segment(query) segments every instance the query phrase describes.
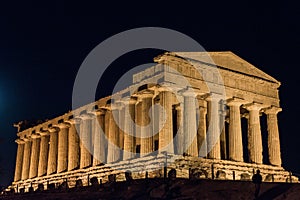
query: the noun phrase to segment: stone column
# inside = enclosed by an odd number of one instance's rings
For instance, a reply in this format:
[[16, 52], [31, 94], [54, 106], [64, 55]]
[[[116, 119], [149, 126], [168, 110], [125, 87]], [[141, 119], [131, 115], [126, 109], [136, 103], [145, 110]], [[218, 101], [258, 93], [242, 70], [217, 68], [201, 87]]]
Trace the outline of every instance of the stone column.
[[18, 139], [14, 141], [18, 144], [17, 151], [16, 162], [15, 171], [14, 180], [15, 182], [21, 180], [22, 174], [22, 167], [24, 151], [24, 143], [26, 142], [22, 141], [24, 140]]
[[165, 151], [169, 153], [174, 154], [173, 133], [172, 109], [172, 92], [169, 91], [164, 88], [159, 88], [160, 94], [159, 92], [160, 102], [162, 109], [160, 109], [160, 115], [159, 113], [160, 120], [161, 126], [160, 124], [161, 129], [159, 133], [159, 152], [161, 152]]
[[120, 158], [120, 150], [118, 145], [119, 143], [119, 139], [118, 135], [119, 131], [117, 124], [119, 112], [116, 106], [115, 105], [111, 105], [111, 110], [107, 110], [106, 114], [109, 115], [108, 124], [109, 122], [108, 137], [108, 145], [107, 162], [110, 163], [118, 161]]
[[135, 157], [135, 137], [134, 139], [135, 132], [135, 128], [134, 130], [135, 124], [135, 108], [136, 100], [132, 98], [128, 98], [124, 100], [125, 106], [124, 110], [125, 114], [124, 119], [125, 117], [124, 128], [124, 151], [123, 160], [125, 160], [130, 159]]
[[220, 129], [221, 133], [220, 138], [220, 147], [221, 155], [221, 159], [228, 159], [227, 145], [226, 142], [227, 142], [226, 138], [226, 134], [227, 134], [225, 129], [226, 117], [227, 113], [226, 111], [226, 107], [223, 103], [225, 102], [222, 102], [222, 104], [221, 109], [219, 115], [220, 113]]
[[281, 166], [282, 162], [281, 161], [280, 142], [278, 127], [278, 123], [277, 116], [278, 112], [282, 111], [282, 109], [277, 107], [272, 106], [271, 108], [265, 110], [265, 114], [267, 115], [268, 135], [268, 146], [269, 160], [270, 164], [277, 166]]
[[38, 166], [39, 160], [40, 142], [40, 135], [36, 134], [32, 134], [31, 136], [32, 140], [31, 154], [30, 161], [30, 165], [29, 178], [33, 178], [37, 176], [38, 174]]
[[84, 114], [86, 115], [81, 116], [82, 119], [80, 127], [80, 169], [88, 167], [92, 165], [92, 156], [90, 152], [91, 148], [92, 127], [92, 119], [90, 115]]
[[[139, 145], [141, 145], [141, 117], [142, 107], [142, 103], [141, 99], [137, 99], [135, 106], [135, 125], [136, 123], [135, 130], [135, 140], [136, 146]], [[136, 152], [139, 153], [141, 152]]]
[[94, 146], [93, 162], [93, 166], [96, 166], [106, 162], [106, 156], [107, 140], [104, 133], [105, 129], [104, 125], [105, 119], [105, 111], [103, 110], [98, 110], [94, 113], [96, 118], [93, 120], [94, 134], [93, 146]]
[[174, 153], [178, 154], [179, 155], [183, 155], [184, 151], [184, 141], [183, 124], [183, 110], [179, 104], [175, 107], [177, 114], [176, 119], [177, 123], [177, 127], [176, 140], [176, 149], [174, 149]]
[[262, 164], [263, 163], [262, 150], [263, 152], [262, 141], [261, 131], [260, 122], [260, 118], [259, 114], [260, 110], [264, 107], [260, 104], [256, 103], [252, 103], [244, 106], [249, 111], [248, 130], [248, 143], [249, 157], [249, 161], [252, 163]]
[[78, 169], [80, 164], [80, 141], [79, 137], [80, 125], [81, 119], [76, 118], [69, 121], [67, 122], [71, 125], [70, 126], [68, 134], [68, 171], [71, 171], [75, 169]]
[[120, 159], [123, 159], [124, 142], [124, 124], [125, 120], [124, 118], [125, 114], [124, 109], [124, 104], [120, 101], [118, 104], [119, 111], [118, 116], [118, 133], [119, 131], [118, 140], [119, 141], [118, 145], [121, 151], [120, 152]]
[[49, 150], [49, 131], [44, 131], [46, 132], [39, 132], [40, 136], [41, 134], [40, 148], [39, 157], [38, 172], [38, 176], [43, 176], [47, 174], [47, 166]]
[[228, 101], [227, 105], [228, 105], [230, 110], [229, 123], [229, 158], [230, 160], [243, 162], [243, 148], [242, 137], [241, 120], [240, 107], [244, 101], [240, 99], [236, 98], [233, 98]]
[[47, 173], [47, 175], [52, 175], [50, 174], [56, 173], [57, 167], [57, 163], [58, 145], [58, 134], [59, 128], [54, 127], [49, 129], [50, 135], [50, 140], [48, 160]]
[[219, 103], [220, 99], [217, 95], [213, 94], [205, 100], [209, 101], [208, 102], [208, 121], [209, 121], [208, 125], [207, 142], [208, 158], [215, 159], [221, 159], [220, 148], [220, 129], [219, 110]]
[[22, 175], [21, 179], [24, 180], [28, 179], [29, 177], [30, 158], [31, 154], [31, 138], [23, 138], [24, 142], [25, 140], [24, 149], [23, 161], [22, 170]]
[[153, 129], [151, 120], [153, 120], [152, 113], [150, 111], [152, 104], [152, 102], [153, 94], [149, 92], [145, 92], [138, 97], [141, 98], [142, 103], [141, 114], [140, 112], [141, 122], [141, 156], [145, 156], [150, 153], [152, 153], [154, 149], [153, 146], [153, 138], [152, 133]]
[[184, 92], [183, 91], [184, 101], [183, 122], [184, 128], [183, 130], [185, 135], [183, 136], [185, 137], [184, 142], [184, 150], [187, 155], [192, 156], [198, 157], [197, 135], [196, 112], [196, 95], [194, 91], [190, 89], [189, 89]]
[[207, 144], [206, 131], [207, 127], [206, 124], [207, 106], [207, 102], [203, 100], [200, 100], [199, 103], [199, 118], [197, 134], [197, 144], [199, 153], [199, 157], [206, 157], [207, 155]]
[[58, 134], [58, 158], [57, 169], [57, 173], [63, 172], [67, 171], [68, 167], [68, 137], [69, 125], [65, 123], [60, 123], [62, 124], [58, 124], [58, 126], [60, 129], [59, 133]]

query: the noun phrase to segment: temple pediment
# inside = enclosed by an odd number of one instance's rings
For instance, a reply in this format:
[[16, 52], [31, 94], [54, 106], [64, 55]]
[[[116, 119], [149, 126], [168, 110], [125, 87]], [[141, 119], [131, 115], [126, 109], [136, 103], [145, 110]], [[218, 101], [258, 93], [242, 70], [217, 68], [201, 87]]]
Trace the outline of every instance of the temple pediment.
[[215, 65], [221, 68], [222, 68], [243, 74], [248, 75], [266, 80], [275, 83], [280, 84], [280, 82], [271, 76], [267, 74], [253, 65], [248, 62], [230, 51], [225, 51], [223, 52], [178, 52], [166, 53], [162, 55], [155, 58], [156, 63], [157, 62], [161, 62], [166, 59], [169, 59], [166, 57], [173, 56], [178, 56], [189, 60], [190, 59], [192, 60]]

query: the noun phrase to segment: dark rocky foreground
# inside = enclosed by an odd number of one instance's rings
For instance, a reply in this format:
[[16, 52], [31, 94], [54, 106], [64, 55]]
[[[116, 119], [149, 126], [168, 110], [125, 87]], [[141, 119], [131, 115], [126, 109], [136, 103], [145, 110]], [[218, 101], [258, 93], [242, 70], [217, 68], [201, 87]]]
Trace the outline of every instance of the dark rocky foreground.
[[[244, 181], [199, 180], [178, 179], [171, 181], [166, 181], [163, 179], [142, 179], [140, 180], [134, 180], [131, 182], [122, 182], [108, 183], [101, 185], [77, 188], [48, 190], [40, 192], [35, 191], [35, 192], [20, 194], [11, 194], [1, 195], [0, 199], [7, 200], [11, 199], [18, 200], [25, 199], [40, 200], [65, 199], [69, 200], [74, 199], [97, 199], [101, 200], [106, 199], [119, 199], [123, 200], [136, 199], [175, 199], [179, 200], [198, 199], [228, 199], [243, 200], [254, 199], [254, 186], [252, 182]], [[261, 191], [258, 199], [274, 199], [278, 200], [285, 199], [300, 199], [300, 184], [278, 183], [263, 183], [261, 186]]]

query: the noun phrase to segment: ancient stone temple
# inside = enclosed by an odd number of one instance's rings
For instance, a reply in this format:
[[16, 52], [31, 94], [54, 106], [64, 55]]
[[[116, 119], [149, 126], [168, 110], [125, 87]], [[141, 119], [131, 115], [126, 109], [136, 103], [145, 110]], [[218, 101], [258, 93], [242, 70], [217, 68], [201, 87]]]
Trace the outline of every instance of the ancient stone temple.
[[[59, 185], [66, 181], [70, 188], [75, 186], [79, 179], [85, 185], [89, 185], [89, 179], [95, 177], [104, 182], [108, 180], [108, 175], [114, 174], [117, 180], [124, 180], [126, 171], [131, 170], [133, 178], [156, 177], [162, 176], [164, 170], [176, 169], [178, 177], [184, 177], [239, 180], [249, 180], [256, 169], [260, 169], [265, 181], [273, 181], [284, 182], [297, 180], [281, 167], [282, 163], [280, 149], [280, 140], [278, 128], [277, 114], [281, 111], [278, 92], [281, 83], [231, 52], [212, 52], [208, 53], [200, 52], [173, 52], [160, 55], [153, 60], [158, 64], [133, 75], [132, 85], [114, 94], [27, 129], [18, 131], [16, 141], [18, 145], [14, 181], [11, 187], [17, 190], [31, 188], [35, 189], [42, 184], [45, 188], [52, 183]], [[209, 59], [204, 55], [209, 55]]]

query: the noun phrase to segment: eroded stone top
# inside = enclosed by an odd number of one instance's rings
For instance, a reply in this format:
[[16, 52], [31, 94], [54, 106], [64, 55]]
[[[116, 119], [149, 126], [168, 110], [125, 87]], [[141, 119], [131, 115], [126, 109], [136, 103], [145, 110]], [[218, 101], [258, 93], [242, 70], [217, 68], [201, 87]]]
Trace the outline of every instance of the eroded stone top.
[[241, 58], [232, 52], [230, 51], [225, 51], [221, 52], [178, 52], [166, 53], [161, 55], [156, 58], [156, 61], [163, 60], [167, 56], [179, 56], [183, 58], [190, 59], [197, 61], [203, 62], [209, 64], [218, 65], [216, 66], [222, 67], [226, 69], [256, 77], [275, 83], [280, 84], [280, 82], [274, 78], [257, 68], [245, 60]]

